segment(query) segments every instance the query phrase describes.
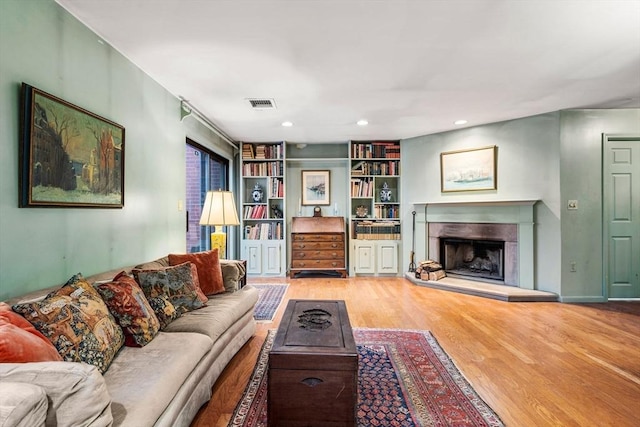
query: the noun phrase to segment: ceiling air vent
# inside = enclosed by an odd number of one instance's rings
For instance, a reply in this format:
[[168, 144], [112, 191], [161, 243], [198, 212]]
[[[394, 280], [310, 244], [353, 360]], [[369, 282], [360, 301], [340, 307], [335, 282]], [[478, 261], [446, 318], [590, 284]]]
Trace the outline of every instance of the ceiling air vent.
[[276, 107], [275, 103], [273, 99], [255, 98], [253, 99], [248, 99], [249, 102], [252, 108], [257, 109], [275, 109]]

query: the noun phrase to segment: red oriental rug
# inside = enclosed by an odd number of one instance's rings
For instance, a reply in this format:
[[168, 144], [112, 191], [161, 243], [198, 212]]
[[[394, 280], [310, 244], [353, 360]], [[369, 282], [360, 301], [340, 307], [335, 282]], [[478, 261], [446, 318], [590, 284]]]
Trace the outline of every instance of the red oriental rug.
[[[357, 415], [359, 427], [380, 426], [408, 427], [419, 426], [504, 426], [499, 417], [477, 394], [429, 331], [419, 331], [384, 329], [363, 329], [355, 328], [354, 335], [359, 356], [358, 401]], [[276, 330], [271, 330], [268, 334], [249, 382], [229, 424], [230, 427], [263, 427], [267, 425], [267, 384], [268, 354], [273, 342]]]

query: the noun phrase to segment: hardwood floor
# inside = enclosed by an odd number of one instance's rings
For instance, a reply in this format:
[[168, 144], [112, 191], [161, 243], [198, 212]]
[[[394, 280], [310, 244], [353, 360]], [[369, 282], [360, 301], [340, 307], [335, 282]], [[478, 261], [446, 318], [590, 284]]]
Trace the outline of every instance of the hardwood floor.
[[[290, 283], [284, 299], [345, 299], [352, 327], [393, 328], [430, 330], [477, 392], [498, 414], [507, 426], [640, 426], [640, 302], [615, 302], [603, 304], [571, 304], [540, 302], [530, 303], [505, 302], [417, 286], [402, 278], [358, 278], [343, 279], [306, 278], [302, 279], [249, 279], [249, 283], [274, 282]], [[283, 303], [273, 323], [259, 323], [257, 334], [244, 346], [227, 367], [214, 387], [212, 399], [201, 410], [191, 426], [196, 427], [226, 426], [249, 378], [267, 331], [277, 327], [284, 310]]]

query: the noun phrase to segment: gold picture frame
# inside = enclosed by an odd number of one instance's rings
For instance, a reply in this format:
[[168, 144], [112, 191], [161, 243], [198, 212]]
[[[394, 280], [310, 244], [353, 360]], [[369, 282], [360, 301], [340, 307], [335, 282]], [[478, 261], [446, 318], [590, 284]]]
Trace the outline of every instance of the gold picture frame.
[[497, 190], [497, 145], [483, 147], [445, 152], [440, 154], [441, 181], [441, 192], [457, 192]]

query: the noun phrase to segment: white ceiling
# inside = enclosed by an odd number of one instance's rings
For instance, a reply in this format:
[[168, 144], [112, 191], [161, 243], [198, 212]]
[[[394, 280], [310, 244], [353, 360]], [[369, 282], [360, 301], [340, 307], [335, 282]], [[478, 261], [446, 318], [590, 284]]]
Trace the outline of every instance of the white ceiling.
[[[640, 0], [226, 0], [56, 0], [66, 9], [177, 97], [181, 95], [233, 139], [247, 141], [327, 142], [374, 139], [400, 139], [454, 129], [454, 120], [467, 119], [470, 126], [564, 109], [640, 107]], [[247, 98], [273, 98], [276, 110], [253, 110]], [[363, 128], [355, 124], [358, 119], [368, 119], [369, 125]], [[280, 125], [287, 119], [295, 124], [288, 129]]]

